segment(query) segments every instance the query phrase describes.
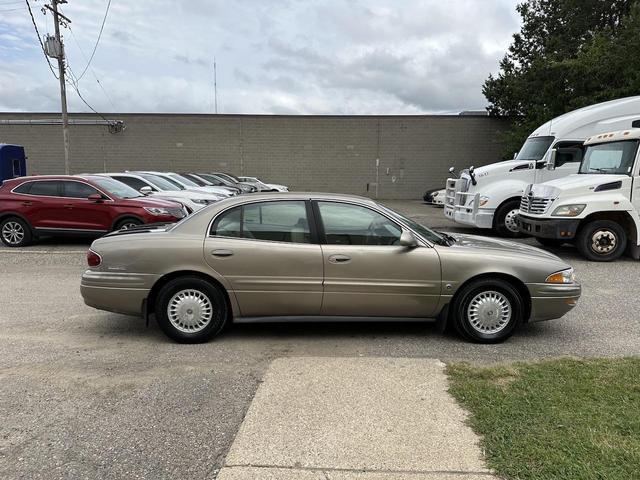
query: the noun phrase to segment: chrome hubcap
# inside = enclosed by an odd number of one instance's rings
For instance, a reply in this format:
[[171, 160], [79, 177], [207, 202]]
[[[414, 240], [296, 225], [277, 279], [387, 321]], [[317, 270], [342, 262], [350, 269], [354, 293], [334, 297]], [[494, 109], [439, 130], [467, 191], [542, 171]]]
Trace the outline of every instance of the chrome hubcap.
[[599, 254], [606, 254], [610, 253], [616, 249], [617, 245], [617, 238], [614, 232], [607, 230], [597, 230], [592, 236], [591, 248], [595, 252]]
[[193, 333], [201, 331], [209, 324], [213, 317], [213, 306], [209, 298], [203, 293], [197, 290], [188, 289], [177, 292], [170, 300], [167, 309], [167, 313], [169, 320], [174, 327], [180, 331], [187, 333]]
[[512, 316], [512, 308], [510, 303], [506, 296], [499, 292], [495, 291], [486, 291], [478, 294], [470, 302], [467, 313], [470, 324], [476, 331], [486, 334], [494, 334], [499, 332], [507, 326]]
[[520, 232], [519, 231], [518, 225], [516, 221], [519, 210], [515, 209], [508, 212], [505, 218], [505, 227], [510, 231], [516, 233]]
[[11, 221], [6, 223], [5, 223], [2, 229], [2, 237], [6, 243], [13, 245], [17, 245], [24, 239], [25, 233], [23, 226], [16, 222]]

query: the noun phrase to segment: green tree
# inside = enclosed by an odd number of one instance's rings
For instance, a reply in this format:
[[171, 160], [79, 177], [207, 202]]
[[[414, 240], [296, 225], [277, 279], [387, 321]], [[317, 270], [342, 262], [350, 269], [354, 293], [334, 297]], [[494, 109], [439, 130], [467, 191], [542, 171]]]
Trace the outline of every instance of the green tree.
[[518, 150], [528, 135], [538, 126], [554, 117], [583, 106], [640, 93], [640, 0], [529, 0], [518, 5], [517, 10], [522, 18], [521, 31], [513, 35], [513, 41], [500, 64], [500, 70], [497, 76], [490, 75], [483, 85], [483, 93], [490, 103], [488, 108], [490, 115], [510, 116], [514, 123], [504, 139], [506, 156]]

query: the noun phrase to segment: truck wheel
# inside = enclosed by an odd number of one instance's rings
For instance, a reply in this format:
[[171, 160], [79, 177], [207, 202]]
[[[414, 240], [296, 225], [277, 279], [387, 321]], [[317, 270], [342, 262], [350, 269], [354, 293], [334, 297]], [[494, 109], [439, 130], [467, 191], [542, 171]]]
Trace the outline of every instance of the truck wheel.
[[478, 279], [465, 286], [456, 296], [452, 311], [454, 327], [463, 338], [478, 343], [499, 343], [510, 337], [523, 319], [523, 301], [518, 291], [507, 282], [500, 279]]
[[576, 245], [581, 254], [591, 261], [612, 261], [618, 258], [624, 253], [627, 243], [627, 236], [624, 230], [618, 223], [606, 220], [598, 220], [587, 224], [582, 228], [578, 234]]
[[520, 200], [511, 200], [500, 206], [497, 210], [494, 217], [494, 229], [500, 236], [514, 238], [522, 236], [516, 221], [519, 212]]

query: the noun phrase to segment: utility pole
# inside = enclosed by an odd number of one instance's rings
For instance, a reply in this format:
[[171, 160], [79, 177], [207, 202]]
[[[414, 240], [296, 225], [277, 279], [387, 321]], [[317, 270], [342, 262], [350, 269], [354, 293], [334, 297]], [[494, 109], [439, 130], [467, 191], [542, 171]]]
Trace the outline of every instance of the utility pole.
[[66, 175], [70, 175], [70, 142], [68, 124], [68, 116], [66, 90], [65, 75], [65, 60], [64, 45], [60, 33], [60, 28], [61, 18], [68, 24], [72, 22], [58, 11], [58, 4], [63, 4], [68, 2], [65, 0], [51, 0], [51, 7], [45, 4], [45, 7], [53, 13], [55, 32], [55, 39], [47, 38], [46, 45], [47, 55], [58, 60], [59, 79], [61, 94], [61, 103], [64, 149], [64, 166]]

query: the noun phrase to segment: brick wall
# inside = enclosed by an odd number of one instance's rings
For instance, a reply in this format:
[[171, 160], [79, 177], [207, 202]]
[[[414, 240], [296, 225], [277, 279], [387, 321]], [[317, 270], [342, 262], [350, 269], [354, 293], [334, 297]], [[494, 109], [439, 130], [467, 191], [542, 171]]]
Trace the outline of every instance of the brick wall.
[[[122, 120], [127, 124], [124, 132], [111, 134], [105, 125], [74, 125], [70, 126], [72, 171], [76, 173], [143, 169], [185, 171], [224, 171], [261, 177], [267, 181], [285, 184], [296, 190], [352, 193], [376, 197], [376, 172], [378, 172], [378, 198], [420, 198], [426, 189], [443, 186], [450, 166], [459, 168], [490, 163], [500, 159], [499, 135], [508, 125], [507, 121], [480, 116], [296, 116], [153, 114], [112, 114], [107, 118]], [[24, 145], [27, 151], [29, 174], [63, 173], [63, 147], [61, 125], [6, 125], [1, 120], [58, 120], [60, 115], [0, 113], [0, 142]], [[75, 113], [71, 118], [77, 120], [95, 120], [95, 116]]]

